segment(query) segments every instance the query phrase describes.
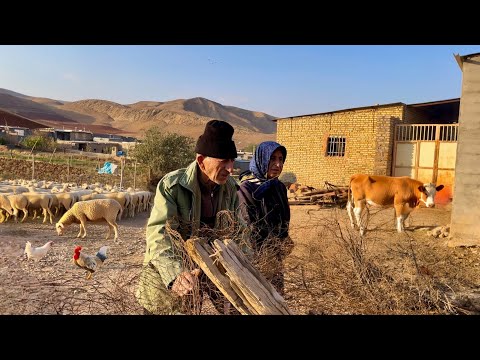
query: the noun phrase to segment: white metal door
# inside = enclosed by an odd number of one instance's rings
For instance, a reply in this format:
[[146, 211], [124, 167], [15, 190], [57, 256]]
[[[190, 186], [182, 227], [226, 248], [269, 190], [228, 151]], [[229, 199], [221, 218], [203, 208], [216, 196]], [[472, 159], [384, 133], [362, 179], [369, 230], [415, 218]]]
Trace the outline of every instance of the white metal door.
[[457, 142], [458, 124], [444, 125], [418, 125], [411, 124], [407, 125], [397, 125], [395, 131], [394, 157], [393, 160], [393, 176], [408, 176], [419, 180], [425, 183], [431, 182], [444, 185], [445, 189], [438, 193], [436, 199], [437, 202], [448, 201], [453, 197], [453, 190]]

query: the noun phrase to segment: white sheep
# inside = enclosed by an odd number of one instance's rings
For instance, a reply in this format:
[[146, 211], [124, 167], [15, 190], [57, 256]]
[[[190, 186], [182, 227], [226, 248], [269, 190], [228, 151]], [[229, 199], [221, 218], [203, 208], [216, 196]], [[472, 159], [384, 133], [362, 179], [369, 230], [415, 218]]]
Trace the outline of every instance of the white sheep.
[[[0, 194], [0, 222], [1, 224], [4, 220], [6, 221], [9, 217], [9, 216], [13, 215], [13, 209], [7, 196], [2, 194]], [[5, 215], [3, 214], [6, 213]]]
[[61, 218], [56, 224], [56, 228], [58, 235], [63, 235], [65, 228], [72, 223], [80, 223], [80, 231], [77, 237], [86, 238], [86, 230], [85, 225], [87, 221], [94, 222], [107, 222], [108, 226], [108, 233], [106, 239], [110, 237], [112, 227], [115, 233], [114, 240], [118, 239], [118, 226], [116, 222], [117, 216], [120, 218], [122, 214], [122, 206], [115, 199], [96, 199], [92, 200], [76, 202]]
[[30, 192], [28, 193], [22, 193], [22, 195], [26, 197], [28, 201], [28, 208], [34, 211], [34, 215], [33, 220], [37, 217], [36, 210], [42, 210], [44, 216], [43, 223], [46, 223], [48, 214], [50, 218], [51, 225], [53, 222], [54, 215], [50, 209], [53, 207], [54, 203], [58, 204], [58, 200], [49, 194], [43, 193], [36, 193]]
[[24, 212], [24, 216], [21, 221], [21, 222], [25, 222], [24, 221], [28, 215], [28, 204], [29, 204], [28, 200], [24, 195], [18, 194], [16, 195], [8, 195], [7, 197], [10, 203], [13, 210], [13, 215], [16, 223], [18, 220], [18, 211], [21, 210]]

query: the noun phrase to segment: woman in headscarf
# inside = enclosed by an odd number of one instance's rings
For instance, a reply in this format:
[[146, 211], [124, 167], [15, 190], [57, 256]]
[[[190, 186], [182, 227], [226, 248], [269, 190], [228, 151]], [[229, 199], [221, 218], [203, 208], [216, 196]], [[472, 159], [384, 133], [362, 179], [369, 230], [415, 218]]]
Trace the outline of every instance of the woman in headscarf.
[[287, 153], [286, 148], [276, 142], [268, 141], [262, 143], [258, 146], [250, 163], [249, 169], [240, 175], [239, 179], [241, 183], [238, 193], [240, 202], [240, 214], [250, 227], [252, 247], [256, 255], [256, 264], [265, 276], [283, 297], [284, 291], [283, 259], [292, 251], [293, 243], [289, 236], [290, 209], [288, 203], [286, 186], [277, 179], [282, 172]]

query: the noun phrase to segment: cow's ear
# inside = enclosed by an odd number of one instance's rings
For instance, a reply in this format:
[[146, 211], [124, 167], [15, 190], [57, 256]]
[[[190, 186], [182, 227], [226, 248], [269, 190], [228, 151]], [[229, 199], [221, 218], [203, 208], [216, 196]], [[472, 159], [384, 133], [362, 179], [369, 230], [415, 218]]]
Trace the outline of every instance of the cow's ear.
[[426, 191], [426, 188], [422, 185], [421, 184], [418, 188], [419, 191], [423, 193], [427, 192]]
[[443, 189], [444, 187], [444, 185], [440, 185], [436, 187], [436, 191], [439, 191]]

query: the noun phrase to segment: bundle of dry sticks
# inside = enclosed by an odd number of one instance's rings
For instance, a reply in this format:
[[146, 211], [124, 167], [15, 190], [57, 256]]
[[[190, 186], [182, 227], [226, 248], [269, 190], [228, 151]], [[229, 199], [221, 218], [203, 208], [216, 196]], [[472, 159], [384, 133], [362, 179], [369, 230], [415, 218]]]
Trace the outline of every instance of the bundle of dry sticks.
[[334, 185], [326, 181], [323, 189], [319, 189], [309, 186], [302, 185], [295, 183], [290, 186], [288, 192], [289, 205], [311, 205], [315, 204], [328, 206], [329, 205], [335, 205], [342, 206], [346, 204], [348, 187], [346, 186], [340, 186]]

